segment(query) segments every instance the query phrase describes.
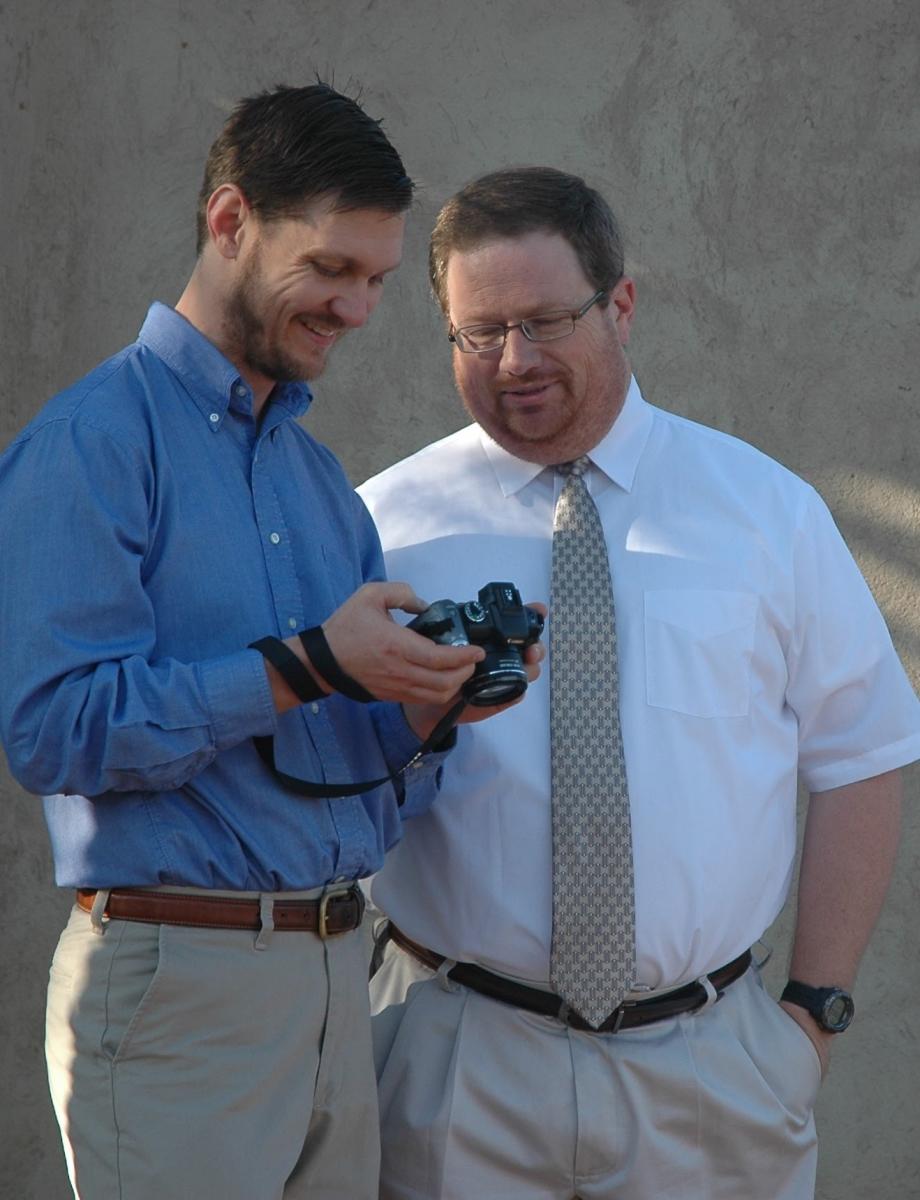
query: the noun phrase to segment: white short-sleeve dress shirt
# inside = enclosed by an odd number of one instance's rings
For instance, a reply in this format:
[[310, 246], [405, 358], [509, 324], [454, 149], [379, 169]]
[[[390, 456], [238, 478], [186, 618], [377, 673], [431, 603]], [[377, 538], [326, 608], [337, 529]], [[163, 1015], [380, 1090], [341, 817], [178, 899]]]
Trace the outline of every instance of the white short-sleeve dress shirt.
[[[589, 486], [601, 514], [609, 552], [618, 626], [621, 716], [632, 813], [636, 894], [638, 983], [652, 989], [677, 985], [723, 965], [756, 941], [779, 913], [787, 894], [795, 857], [797, 777], [812, 791], [827, 790], [879, 774], [920, 758], [920, 706], [894, 651], [884, 621], [825, 505], [810, 485], [740, 440], [647, 405], [634, 381], [612, 431], [592, 450]], [[372, 883], [373, 900], [413, 939], [447, 956], [540, 984], [548, 981], [551, 922], [551, 809], [548, 664], [521, 704], [486, 722], [461, 728], [457, 750], [447, 760], [440, 797], [431, 810], [407, 823], [403, 838]], [[514, 458], [472, 425], [388, 469], [359, 489], [379, 528], [391, 580], [407, 580], [424, 599], [471, 599], [488, 580], [511, 580], [526, 600], [549, 601], [553, 508], [560, 484], [556, 471]]]

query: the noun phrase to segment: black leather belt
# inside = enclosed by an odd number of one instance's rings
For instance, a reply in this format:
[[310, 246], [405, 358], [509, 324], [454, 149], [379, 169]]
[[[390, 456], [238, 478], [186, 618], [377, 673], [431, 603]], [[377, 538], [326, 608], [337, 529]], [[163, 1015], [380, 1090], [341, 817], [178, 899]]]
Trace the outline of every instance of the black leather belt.
[[[488, 971], [474, 964], [461, 962], [454, 965], [447, 973], [448, 978], [498, 1001], [559, 1020], [573, 1029], [597, 1033], [613, 1033], [659, 1021], [681, 1014], [691, 1013], [706, 1004], [709, 994], [703, 984], [696, 981], [671, 991], [644, 1000], [626, 1001], [613, 1011], [597, 1029], [591, 1026], [558, 995], [520, 984]], [[746, 972], [752, 960], [751, 951], [747, 950], [735, 959], [707, 976], [718, 1000], [727, 987]], [[396, 944], [423, 964], [436, 972], [446, 961], [444, 957], [414, 942], [390, 922], [388, 935]]]

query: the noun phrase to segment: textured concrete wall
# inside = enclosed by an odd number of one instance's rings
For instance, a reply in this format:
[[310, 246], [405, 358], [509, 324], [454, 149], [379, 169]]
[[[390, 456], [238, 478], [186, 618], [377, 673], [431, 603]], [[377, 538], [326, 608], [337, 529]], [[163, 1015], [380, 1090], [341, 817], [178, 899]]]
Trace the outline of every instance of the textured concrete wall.
[[[405, 263], [369, 330], [349, 339], [320, 387], [310, 426], [337, 449], [355, 481], [465, 422], [451, 387], [447, 348], [422, 275], [426, 236], [439, 201], [476, 172], [512, 163], [546, 162], [584, 174], [611, 197], [623, 220], [640, 297], [633, 362], [650, 400], [745, 437], [816, 483], [829, 500], [882, 605], [915, 684], [920, 683], [920, 483], [918, 267], [920, 263], [920, 66], [920, 11], [915, 0], [775, 0], [568, 0], [263, 0], [0, 0], [0, 309], [0, 441], [3, 445], [48, 395], [134, 336], [151, 297], [174, 301], [192, 265], [194, 200], [205, 148], [234, 98], [275, 82], [307, 82], [315, 70], [343, 87], [360, 83], [368, 110], [381, 117], [422, 187]], [[920, 1060], [914, 1016], [920, 984], [916, 921], [920, 874], [919, 772], [907, 773], [910, 799], [897, 880], [857, 986], [860, 1020], [839, 1045], [819, 1106], [822, 1200], [920, 1195], [917, 1084]], [[46, 964], [69, 901], [54, 891], [39, 806], [4, 774], [0, 776], [0, 862], [3, 874], [0, 1200], [63, 1200], [69, 1194], [42, 1074], [41, 1027]], [[777, 961], [788, 943], [789, 915], [777, 925]]]

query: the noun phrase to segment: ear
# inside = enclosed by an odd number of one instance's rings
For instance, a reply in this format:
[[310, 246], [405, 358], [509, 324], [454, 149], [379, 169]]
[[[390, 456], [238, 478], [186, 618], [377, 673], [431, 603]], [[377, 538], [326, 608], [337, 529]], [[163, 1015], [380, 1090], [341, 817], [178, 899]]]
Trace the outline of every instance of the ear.
[[618, 282], [610, 294], [611, 303], [610, 310], [613, 316], [621, 346], [625, 346], [628, 342], [635, 309], [636, 290], [634, 281], [630, 277], [623, 276]]
[[211, 242], [222, 256], [227, 259], [235, 259], [239, 254], [243, 230], [246, 224], [252, 217], [252, 212], [244, 195], [240, 188], [234, 184], [224, 184], [217, 188], [209, 198], [206, 209], [206, 217]]

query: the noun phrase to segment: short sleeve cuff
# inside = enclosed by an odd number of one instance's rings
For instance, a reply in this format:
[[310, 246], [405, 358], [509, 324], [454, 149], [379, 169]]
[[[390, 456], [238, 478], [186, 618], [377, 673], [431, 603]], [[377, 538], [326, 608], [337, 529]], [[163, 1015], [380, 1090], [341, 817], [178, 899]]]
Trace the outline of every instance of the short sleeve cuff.
[[802, 778], [809, 792], [821, 792], [863, 781], [900, 768], [920, 759], [920, 732], [885, 747], [842, 761], [802, 770]]

